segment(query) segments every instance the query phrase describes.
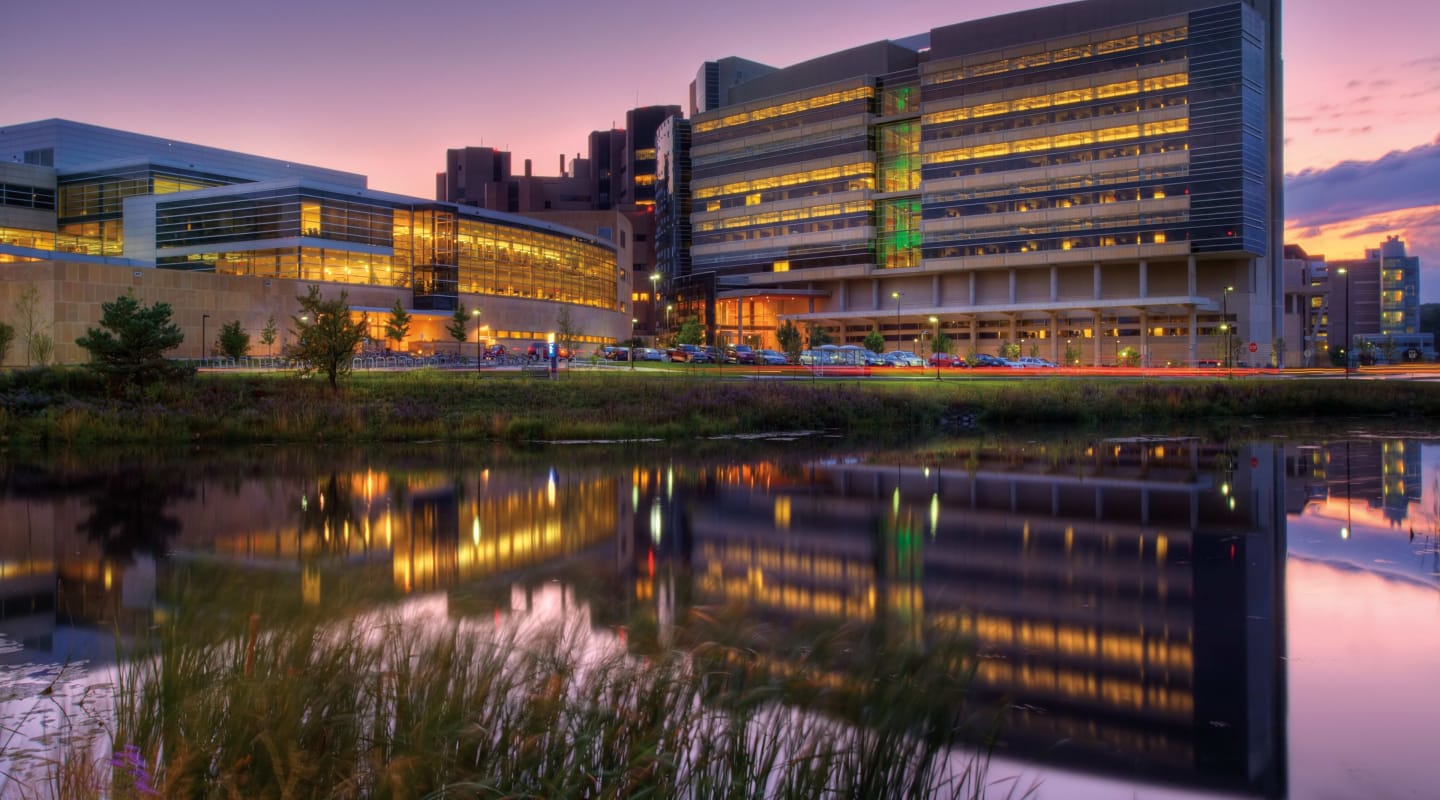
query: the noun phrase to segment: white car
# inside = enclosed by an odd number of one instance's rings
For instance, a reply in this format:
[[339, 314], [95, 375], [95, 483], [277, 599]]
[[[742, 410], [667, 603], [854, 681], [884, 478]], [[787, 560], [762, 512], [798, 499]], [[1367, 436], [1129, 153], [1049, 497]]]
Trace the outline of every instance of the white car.
[[1058, 365], [1043, 358], [1026, 356], [1028, 357], [1022, 357], [1012, 363], [1012, 366], [1017, 366], [1021, 368], [1056, 368]]
[[886, 352], [883, 357], [885, 358], [886, 362], [895, 367], [924, 367], [926, 362], [912, 352], [895, 350]]

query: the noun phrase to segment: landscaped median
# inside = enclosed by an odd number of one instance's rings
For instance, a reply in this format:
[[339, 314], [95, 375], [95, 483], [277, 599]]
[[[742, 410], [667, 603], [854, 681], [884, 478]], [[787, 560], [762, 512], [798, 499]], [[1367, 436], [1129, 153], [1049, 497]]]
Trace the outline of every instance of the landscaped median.
[[518, 374], [424, 371], [354, 375], [333, 392], [324, 381], [283, 374], [205, 374], [115, 395], [99, 377], [81, 369], [47, 369], [0, 374], [0, 434], [9, 447], [86, 443], [264, 442], [276, 441], [510, 441], [685, 439], [732, 434], [817, 430], [862, 437], [911, 436], [965, 430], [1009, 430], [1023, 425], [1134, 425], [1172, 429], [1190, 424], [1244, 420], [1309, 421], [1358, 416], [1391, 415], [1415, 421], [1440, 420], [1440, 383], [1400, 381], [1015, 378], [967, 381], [771, 380], [708, 371], [689, 377], [613, 371], [566, 371], [553, 380], [527, 380]]

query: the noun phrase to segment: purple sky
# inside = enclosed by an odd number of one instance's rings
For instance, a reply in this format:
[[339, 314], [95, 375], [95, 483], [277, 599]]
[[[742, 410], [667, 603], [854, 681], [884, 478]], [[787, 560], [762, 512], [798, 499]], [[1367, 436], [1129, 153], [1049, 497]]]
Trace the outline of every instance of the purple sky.
[[[0, 73], [7, 77], [0, 98], [0, 124], [58, 117], [368, 174], [372, 188], [431, 198], [445, 148], [484, 144], [513, 151], [515, 168], [531, 157], [537, 174], [557, 173], [559, 154], [574, 158], [591, 130], [623, 125], [625, 111], [638, 105], [685, 104], [687, 87], [701, 61], [734, 55], [779, 66], [880, 39], [903, 37], [954, 22], [1051, 4], [1042, 0], [974, 0], [961, 4], [931, 0], [829, 0], [823, 4], [762, 0], [639, 2], [416, 0], [410, 2], [253, 0], [246, 4], [163, 0], [100, 4], [90, 0], [36, 0], [7, 7], [0, 39]], [[1308, 172], [1291, 193], [1291, 238], [1333, 258], [1356, 257], [1390, 233], [1402, 235], [1425, 263], [1440, 270], [1440, 182], [1419, 180], [1440, 167], [1440, 43], [1432, 34], [1440, 15], [1428, 0], [1289, 0], [1286, 6], [1287, 173]], [[1373, 173], [1390, 152], [1389, 174], [1406, 180], [1399, 188]], [[1440, 298], [1440, 275], [1424, 286], [1425, 299]]]

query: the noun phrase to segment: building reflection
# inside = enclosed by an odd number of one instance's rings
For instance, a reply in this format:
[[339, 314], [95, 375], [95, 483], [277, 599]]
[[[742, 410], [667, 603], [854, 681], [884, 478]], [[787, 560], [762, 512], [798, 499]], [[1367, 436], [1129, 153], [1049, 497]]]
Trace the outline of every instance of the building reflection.
[[[459, 455], [426, 458], [325, 453], [177, 470], [154, 513], [179, 523], [160, 549], [146, 545], [122, 552], [87, 533], [97, 514], [96, 493], [68, 470], [30, 472], [8, 465], [0, 498], [0, 633], [25, 644], [24, 659], [62, 659], [83, 651], [114, 657], [113, 633], [128, 637], [154, 623], [181, 577], [218, 565], [244, 575], [248, 590], [286, 597], [291, 603], [343, 613], [357, 594], [375, 603], [426, 593], [449, 593], [449, 614], [484, 615], [518, 607], [514, 597], [561, 575], [597, 626], [619, 628], [637, 616], [651, 619], [663, 645], [696, 607], [727, 605], [796, 629], [836, 622], [863, 626], [872, 645], [916, 649], [953, 634], [974, 638], [979, 692], [1003, 710], [1001, 752], [1027, 759], [1236, 793], [1277, 796], [1285, 792], [1283, 584], [1285, 509], [1339, 491], [1336, 448], [1258, 445], [1231, 448], [1187, 439], [1133, 439], [1082, 445], [983, 446], [849, 457], [794, 455], [724, 462], [668, 456], [582, 457]], [[1352, 482], [1392, 515], [1418, 497], [1418, 444], [1373, 442], [1361, 457], [1359, 441], [1347, 463]], [[763, 655], [781, 668], [794, 656], [779, 648]], [[834, 682], [844, 683], [846, 666], [835, 665]]]
[[[1235, 792], [1279, 797], [1284, 791], [1283, 559], [1284, 538], [1282, 450], [1263, 446], [1234, 451], [1187, 440], [1107, 442], [1077, 451], [1043, 448], [987, 449], [800, 463], [775, 462], [711, 468], [680, 483], [684, 490], [671, 495], [657, 470], [636, 505], [654, 505], [659, 526], [636, 519], [635, 597], [652, 602], [659, 625], [678, 617], [667, 562], [692, 575], [694, 605], [739, 605], [798, 629], [819, 620], [867, 623], [884, 645], [923, 648], [929, 639], [959, 633], [977, 642], [976, 680], [982, 693], [1003, 706], [1003, 751], [1026, 759]], [[765, 655], [782, 670], [796, 656], [781, 649]]]

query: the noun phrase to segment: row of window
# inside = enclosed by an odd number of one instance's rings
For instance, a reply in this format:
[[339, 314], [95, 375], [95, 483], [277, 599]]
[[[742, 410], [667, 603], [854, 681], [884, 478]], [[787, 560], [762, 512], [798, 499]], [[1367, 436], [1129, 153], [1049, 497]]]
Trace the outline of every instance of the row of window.
[[695, 134], [702, 134], [713, 131], [770, 119], [798, 114], [809, 110], [828, 107], [861, 100], [868, 100], [874, 97], [874, 87], [863, 86], [785, 102], [779, 104], [727, 115], [716, 119], [695, 122], [692, 129]]
[[55, 189], [16, 184], [10, 184], [0, 183], [0, 206], [34, 209], [51, 211], [55, 210], [56, 194]]
[[932, 152], [925, 155], [924, 160], [927, 165], [996, 158], [1055, 150], [1064, 150], [1102, 143], [1109, 143], [1184, 133], [1189, 130], [1189, 119], [1181, 118], [1065, 133], [1009, 141], [989, 143]]
[[717, 244], [731, 242], [746, 242], [784, 236], [862, 228], [871, 225], [871, 216], [867, 213], [846, 217], [833, 217], [810, 221], [750, 228], [743, 230], [724, 230], [716, 232], [695, 235], [694, 242], [695, 246]]
[[210, 179], [147, 168], [97, 177], [62, 179], [59, 189], [59, 216], [63, 218], [118, 214], [122, 213], [124, 197], [146, 195], [161, 195], [212, 187], [235, 182], [218, 179]]
[[779, 189], [816, 183], [833, 182], [844, 179], [873, 177], [875, 170], [873, 162], [869, 160], [732, 182], [719, 185], [697, 187], [692, 190], [692, 198], [697, 201], [727, 196], [746, 195], [746, 205], [761, 203], [760, 194], [768, 190]]
[[940, 207], [972, 200], [996, 197], [1011, 197], [1017, 195], [1075, 191], [1093, 188], [1148, 181], [1160, 181], [1187, 176], [1190, 168], [1185, 164], [1175, 164], [1158, 167], [1149, 167], [1138, 170], [1132, 169], [1101, 171], [1080, 175], [1054, 178], [1045, 177], [1009, 183], [931, 193], [924, 197], [926, 205]]
[[849, 215], [870, 212], [872, 205], [869, 200], [857, 200], [844, 203], [834, 203], [738, 216], [695, 223], [693, 229], [695, 233], [706, 233], [718, 230], [727, 230], [757, 226], [773, 225], [782, 222], [793, 222], [842, 215]]
[[1164, 243], [1171, 238], [1164, 230], [1136, 231], [1130, 230], [1105, 234], [1099, 233], [1087, 236], [1072, 236], [1061, 238], [1020, 240], [1010, 239], [984, 244], [965, 244], [945, 245], [938, 242], [927, 242], [923, 248], [924, 259], [943, 259], [986, 256], [1046, 251], [1055, 251]]
[[[1189, 215], [1185, 213], [1141, 214], [1111, 218], [1087, 219], [1057, 221], [1051, 224], [1021, 225], [1008, 224], [972, 227], [964, 230], [933, 233], [926, 237], [926, 243], [938, 246], [981, 239], [1004, 238], [1019, 238], [1030, 239], [1062, 233], [1160, 225], [1179, 225], [1189, 221]], [[1067, 238], [1058, 248], [1045, 248], [1068, 250], [1077, 245]], [[1158, 238], [1151, 241], [1163, 242], [1165, 237], [1157, 232]], [[1031, 240], [1029, 249], [1039, 249]], [[1026, 248], [1022, 247], [1020, 251], [1025, 252]]]
[[1108, 100], [1188, 86], [1189, 76], [1183, 71], [1185, 67], [1183, 62], [1174, 67], [1178, 72], [1166, 75], [1119, 81], [1094, 86], [1063, 90], [1005, 100], [974, 104], [925, 114], [921, 119], [926, 127], [984, 118]]
[[0, 227], [0, 244], [18, 247], [46, 250], [54, 250], [56, 234], [52, 232]]
[[1001, 59], [952, 69], [938, 70], [922, 76], [922, 83], [927, 86], [992, 76], [1009, 72], [1040, 68], [1048, 66], [1185, 41], [1189, 35], [1187, 26], [1180, 26], [1138, 34], [1096, 34], [1107, 37], [1099, 40], [1058, 47], [1053, 50]]
[[1152, 185], [1109, 188], [1087, 193], [1072, 193], [1060, 195], [1011, 198], [999, 201], [943, 204], [927, 202], [924, 211], [925, 219], [932, 220], [977, 216], [1006, 213], [1081, 207], [1142, 200], [1163, 199], [1169, 196], [1184, 194], [1189, 190], [1183, 185], [1150, 184]]
[[993, 175], [1021, 170], [1103, 162], [1121, 158], [1132, 158], [1149, 155], [1190, 151], [1190, 143], [1185, 137], [1177, 136], [1168, 138], [1145, 140], [1113, 146], [1030, 153], [984, 161], [963, 161], [946, 164], [926, 165], [923, 169], [925, 181], [931, 181], [973, 175]]
[[927, 127], [924, 134], [925, 141], [930, 142], [1032, 128], [1106, 117], [1114, 117], [1189, 105], [1189, 96], [1182, 92], [1166, 94], [1154, 94], [1121, 101], [1074, 106], [1058, 110], [1022, 116], [1011, 116], [970, 123]]

